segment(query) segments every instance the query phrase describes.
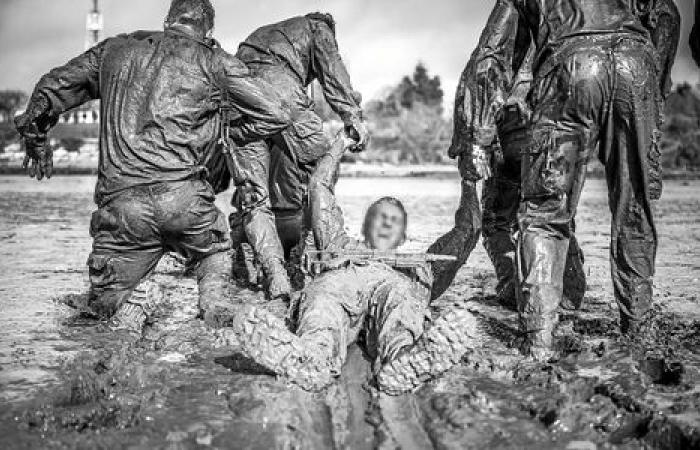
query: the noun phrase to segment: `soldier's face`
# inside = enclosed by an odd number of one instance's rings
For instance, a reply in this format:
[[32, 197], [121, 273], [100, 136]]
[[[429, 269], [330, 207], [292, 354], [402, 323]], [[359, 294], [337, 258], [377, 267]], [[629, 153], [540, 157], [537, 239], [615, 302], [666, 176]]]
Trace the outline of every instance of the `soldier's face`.
[[369, 246], [380, 251], [386, 251], [395, 249], [403, 243], [405, 238], [405, 219], [403, 211], [398, 207], [389, 203], [383, 203], [377, 206], [372, 217], [371, 217], [365, 238]]

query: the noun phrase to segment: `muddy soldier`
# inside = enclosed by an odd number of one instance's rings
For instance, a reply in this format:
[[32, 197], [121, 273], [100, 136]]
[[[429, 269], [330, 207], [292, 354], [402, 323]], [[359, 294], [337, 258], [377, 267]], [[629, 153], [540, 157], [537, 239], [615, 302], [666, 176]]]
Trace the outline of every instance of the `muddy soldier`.
[[205, 180], [206, 170], [200, 162], [217, 141], [219, 100], [225, 95], [242, 114], [242, 120], [230, 135], [239, 146], [275, 133], [289, 125], [288, 116], [267, 84], [253, 78], [243, 63], [222, 50], [210, 36], [214, 23], [214, 11], [209, 0], [172, 0], [163, 32], [140, 31], [107, 39], [66, 64], [49, 72], [37, 84], [25, 113], [17, 118], [16, 125], [25, 142], [27, 155], [25, 161], [31, 176], [51, 177], [52, 161], [46, 135], [61, 113], [92, 99], [102, 99], [98, 176], [94, 197], [98, 208], [92, 217], [90, 231], [94, 241], [88, 263], [91, 286], [89, 306], [101, 319], [114, 316], [115, 326], [141, 326], [146, 314], [139, 304], [131, 302], [132, 290], [153, 270], [165, 251], [175, 251], [196, 264], [201, 306], [207, 322], [216, 322], [217, 309], [226, 307], [231, 267], [226, 219], [214, 204], [214, 192]]
[[[464, 125], [471, 122], [467, 91], [468, 78], [473, 73], [475, 60], [471, 58], [461, 76], [455, 99], [453, 140], [448, 153], [452, 158], [457, 158], [462, 178], [462, 196], [456, 216], [455, 227], [439, 239], [430, 247], [429, 251], [444, 254], [454, 254], [459, 258], [453, 263], [439, 263], [435, 270], [440, 293], [449, 287], [459, 269], [465, 262], [478, 240], [479, 234], [483, 232], [483, 244], [494, 266], [497, 278], [496, 292], [499, 303], [512, 310], [517, 310], [516, 299], [517, 278], [515, 268], [515, 243], [514, 236], [517, 229], [517, 213], [520, 196], [520, 152], [527, 139], [527, 121], [530, 111], [525, 100], [532, 84], [531, 64], [535, 53], [530, 51], [513, 82], [501, 114], [496, 120], [497, 140], [493, 142], [494, 154], [489, 166], [492, 176], [483, 183], [481, 211], [476, 196], [476, 182], [480, 179], [463, 133]], [[583, 255], [574, 236], [572, 234], [566, 263], [562, 306], [568, 309], [580, 308], [585, 290], [585, 274], [583, 270]]]
[[552, 356], [552, 333], [557, 323], [557, 309], [562, 299], [564, 263], [573, 231], [572, 223], [585, 178], [586, 163], [596, 148], [606, 170], [612, 216], [611, 261], [615, 297], [620, 307], [622, 332], [636, 333], [652, 303], [652, 280], [657, 239], [650, 203], [661, 195], [660, 155], [658, 147], [661, 101], [678, 39], [678, 13], [672, 2], [667, 1], [656, 33], [667, 37], [660, 52], [654, 46], [655, 35], [640, 20], [638, 10], [649, 6], [647, 1], [557, 0], [498, 0], [474, 54], [464, 104], [471, 112], [461, 131], [466, 154], [473, 156], [476, 174], [488, 177], [491, 146], [497, 134], [496, 124], [502, 112], [512, 76], [521, 66], [531, 45], [535, 46], [533, 87], [527, 98], [532, 116], [528, 123], [527, 144], [521, 151], [521, 199], [518, 214], [517, 262], [519, 275], [518, 306], [525, 350], [540, 360]]
[[344, 149], [357, 143], [348, 139], [337, 139], [329, 153], [323, 156], [309, 186], [310, 221], [316, 248], [323, 257], [315, 262], [320, 273], [303, 289], [297, 308], [296, 335], [287, 330], [282, 321], [263, 310], [252, 307], [235, 319], [233, 327], [222, 336], [242, 345], [244, 354], [276, 373], [307, 389], [319, 389], [330, 383], [338, 375], [345, 360], [348, 345], [361, 339], [373, 362], [378, 387], [388, 393], [395, 394], [410, 390], [422, 382], [447, 370], [466, 352], [477, 345], [478, 332], [475, 317], [466, 309], [455, 309], [435, 321], [428, 331], [424, 333], [432, 284], [430, 261], [440, 255], [399, 255], [392, 252], [404, 242], [407, 218], [403, 205], [395, 198], [385, 197], [372, 204], [367, 213], [362, 230], [364, 241], [354, 239], [345, 234], [343, 216], [333, 192], [340, 159]]
[[[458, 263], [442, 265], [452, 267], [442, 273], [441, 285], [445, 290], [452, 281], [458, 268], [464, 263], [478, 238], [479, 230], [483, 235], [483, 244], [494, 266], [497, 277], [496, 293], [499, 302], [510, 309], [517, 310], [516, 297], [517, 282], [515, 262], [515, 233], [518, 227], [517, 214], [520, 199], [521, 151], [527, 144], [528, 122], [531, 112], [526, 99], [532, 87], [532, 66], [535, 46], [531, 46], [508, 90], [508, 95], [501, 111], [496, 118], [497, 137], [492, 144], [493, 154], [488, 168], [492, 176], [483, 183], [482, 195], [483, 219], [477, 209], [477, 203], [463, 196], [475, 196], [474, 183], [481, 177], [477, 171], [473, 157], [470, 152], [469, 141], [462, 132], [471, 119], [470, 99], [466, 92], [469, 78], [474, 72], [475, 59], [471, 58], [461, 77], [455, 100], [453, 141], [448, 152], [452, 158], [458, 157], [464, 185], [468, 187], [464, 190], [455, 228], [442, 237], [431, 248], [431, 252], [459, 254]], [[635, 3], [634, 11], [649, 31], [660, 58], [659, 66], [668, 71], [675, 55], [673, 35], [674, 7], [672, 2], [665, 1]], [[583, 268], [583, 254], [572, 232], [570, 239], [564, 274], [563, 294], [561, 306], [566, 309], [578, 309], [581, 305], [586, 287], [585, 274]], [[668, 73], [663, 73], [665, 96], [670, 92], [671, 83]], [[457, 239], [463, 236], [474, 236], [463, 241]], [[481, 56], [477, 51], [473, 57]], [[481, 220], [481, 229], [477, 226]]]
[[307, 86], [318, 79], [327, 102], [343, 121], [347, 132], [358, 139], [352, 150], [360, 151], [368, 144], [369, 135], [362, 118], [358, 95], [353, 91], [348, 73], [339, 54], [335, 33], [335, 22], [330, 14], [312, 13], [259, 28], [241, 43], [236, 56], [245, 63], [252, 72], [272, 85], [275, 93], [290, 110], [292, 126], [272, 136], [237, 149], [237, 173], [232, 174], [237, 190], [232, 202], [238, 211], [230, 217], [233, 233], [242, 225], [247, 238], [261, 263], [267, 278], [268, 292], [271, 298], [289, 296], [291, 287], [283, 264], [284, 255], [282, 244], [275, 225], [275, 215], [281, 225], [280, 231], [292, 247], [300, 233], [302, 200], [305, 196], [308, 179], [319, 158], [330, 149], [330, 141], [323, 131], [321, 118], [313, 111], [313, 102], [307, 94]]

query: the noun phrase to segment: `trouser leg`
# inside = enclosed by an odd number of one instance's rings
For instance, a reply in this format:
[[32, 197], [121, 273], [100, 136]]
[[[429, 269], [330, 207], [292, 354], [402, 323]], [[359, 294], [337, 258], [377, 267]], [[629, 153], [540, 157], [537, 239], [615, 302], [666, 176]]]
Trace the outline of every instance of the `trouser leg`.
[[276, 230], [274, 217], [272, 213], [268, 187], [269, 179], [270, 150], [266, 142], [260, 141], [248, 145], [237, 150], [237, 161], [241, 172], [233, 178], [237, 189], [234, 203], [238, 210], [242, 212], [243, 226], [248, 241], [258, 257], [268, 278], [269, 285], [268, 290], [272, 298], [289, 295], [290, 290], [289, 281], [283, 263], [283, 249]]
[[484, 182], [482, 195], [483, 217], [483, 245], [495, 269], [497, 280], [496, 293], [500, 302], [509, 309], [516, 310], [515, 293], [517, 282], [515, 271], [515, 252], [514, 231], [517, 226], [517, 211], [520, 188], [518, 182], [500, 178], [492, 178]]
[[199, 288], [199, 304], [201, 313], [207, 323], [214, 326], [219, 326], [229, 320], [231, 303], [229, 289], [232, 269], [231, 242], [224, 214], [216, 207], [214, 191], [207, 182], [198, 180], [183, 183], [175, 189], [156, 197], [162, 217], [161, 227], [164, 239], [164, 244], [168, 250], [177, 252], [194, 264]]
[[198, 262], [196, 272], [199, 294], [199, 305], [202, 316], [208, 325], [218, 327], [227, 325], [231, 320], [233, 313], [230, 289], [232, 266], [232, 260], [230, 252], [219, 252], [204, 257]]
[[93, 248], [87, 263], [91, 287], [88, 306], [101, 318], [110, 318], [131, 296], [133, 291], [142, 279], [152, 272], [163, 254], [162, 246], [155, 221], [152, 204], [147, 197], [134, 195], [130, 192], [126, 192], [99, 208], [92, 216], [90, 231], [93, 238]]
[[[456, 256], [458, 261], [452, 262], [437, 262], [432, 265], [434, 280], [432, 288], [431, 298], [435, 299], [441, 295], [448, 289], [461, 266], [465, 263], [478, 241], [481, 231], [481, 211], [475, 182], [463, 177], [460, 204], [455, 215], [455, 227], [444, 235], [440, 237], [428, 248], [427, 252], [432, 253]], [[460, 157], [460, 171], [465, 172], [461, 169], [465, 164], [465, 157]]]
[[429, 299], [429, 290], [421, 284], [411, 281], [399, 272], [387, 273], [386, 279], [373, 289], [369, 303], [369, 310], [366, 322], [366, 341], [368, 354], [375, 359], [375, 371], [397, 356], [401, 350], [412, 346], [422, 334], [426, 320], [429, 319], [428, 303]]
[[611, 268], [615, 297], [620, 308], [621, 330], [626, 333], [635, 333], [651, 307], [653, 298], [653, 279], [658, 238], [654, 221], [651, 199], [660, 193], [660, 179], [655, 160], [658, 155], [656, 120], [658, 115], [656, 102], [648, 87], [657, 85], [651, 54], [634, 47], [625, 50], [624, 46], [616, 53], [617, 77], [617, 87], [612, 108], [612, 122], [602, 146], [601, 155], [605, 164], [612, 220], [610, 252]]
[[321, 358], [331, 361], [332, 372], [338, 375], [347, 355], [347, 347], [355, 341], [364, 322], [367, 312], [367, 295], [362, 293], [371, 288], [372, 279], [361, 276], [367, 269], [351, 267], [326, 272], [308, 284], [304, 291], [299, 307], [298, 326], [296, 332], [305, 344], [310, 346]]

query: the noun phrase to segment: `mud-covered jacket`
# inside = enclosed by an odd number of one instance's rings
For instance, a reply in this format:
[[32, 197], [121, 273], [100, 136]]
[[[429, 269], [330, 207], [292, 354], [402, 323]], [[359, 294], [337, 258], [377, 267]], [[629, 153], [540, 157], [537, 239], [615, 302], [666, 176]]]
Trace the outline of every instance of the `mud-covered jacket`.
[[325, 14], [310, 14], [288, 19], [281, 22], [264, 26], [256, 30], [241, 43], [235, 56], [248, 65], [255, 65], [260, 68], [266, 65], [283, 66], [296, 78], [301, 88], [306, 88], [314, 79], [318, 79], [327, 102], [347, 125], [361, 118], [361, 109], [354, 98], [349, 75], [339, 53], [332, 18]]
[[[676, 51], [673, 42], [678, 42], [678, 24], [673, 18], [678, 13], [672, 0], [658, 0], [664, 8], [658, 8], [660, 20], [656, 21], [657, 30], [652, 32], [642, 21], [636, 8], [637, 0], [497, 0], [478, 43], [465, 70], [455, 106], [455, 122], [461, 125], [455, 130], [450, 156], [468, 153], [472, 145], [489, 146], [494, 142], [498, 117], [509, 95], [514, 77], [519, 71], [530, 47], [534, 45], [533, 73], [544, 72], [554, 63], [554, 56], [568, 50], [574, 38], [604, 36], [627, 36], [653, 43], [655, 38], [661, 51], [667, 54]], [[661, 82], [664, 90], [668, 83], [667, 79], [673, 59], [666, 57], [660, 65]]]
[[114, 194], [133, 186], [188, 179], [205, 171], [202, 160], [216, 144], [219, 127], [218, 107], [223, 92], [243, 116], [243, 121], [232, 132], [232, 138], [239, 145], [276, 133], [289, 125], [289, 116], [278, 99], [270, 94], [266, 84], [252, 77], [244, 64], [223, 50], [212, 40], [201, 38], [187, 29], [171, 28], [163, 32], [141, 31], [109, 38], [62, 66], [54, 69], [40, 79], [31, 99], [45, 96], [50, 101], [50, 110], [45, 114], [57, 117], [60, 113], [93, 99], [101, 99], [98, 181], [95, 192], [95, 203], [101, 204]]

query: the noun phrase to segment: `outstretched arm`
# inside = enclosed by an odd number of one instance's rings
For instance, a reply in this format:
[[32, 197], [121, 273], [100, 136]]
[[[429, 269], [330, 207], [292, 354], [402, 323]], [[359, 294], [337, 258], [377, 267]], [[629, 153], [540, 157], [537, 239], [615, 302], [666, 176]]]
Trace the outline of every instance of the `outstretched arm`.
[[[496, 135], [496, 124], [497, 116], [507, 99], [514, 74], [519, 70], [531, 43], [529, 32], [520, 18], [518, 10], [512, 0], [498, 0], [481, 35], [480, 40], [460, 78], [455, 100], [453, 140], [449, 152], [451, 157], [461, 156], [470, 158], [494, 142]], [[481, 167], [474, 167], [470, 178], [475, 180], [485, 175]]]
[[313, 71], [322, 86], [325, 98], [331, 107], [340, 117], [348, 131], [357, 142], [351, 147], [351, 151], [361, 151], [369, 144], [369, 133], [362, 119], [362, 111], [360, 107], [361, 97], [352, 87], [347, 69], [340, 56], [330, 16], [312, 14], [308, 16], [311, 23], [314, 40]]
[[339, 133], [334, 141], [330, 151], [319, 160], [317, 167], [309, 183], [309, 202], [311, 226], [317, 250], [325, 250], [332, 246], [340, 248], [355, 248], [361, 246], [360, 242], [348, 236], [344, 228], [343, 214], [335, 198], [334, 189], [338, 178], [340, 161], [344, 152], [354, 141], [346, 137], [343, 133]]
[[680, 14], [673, 0], [662, 0], [657, 4], [656, 8], [647, 19], [645, 24], [649, 29], [653, 42], [659, 56], [659, 80], [661, 92], [664, 98], [668, 96], [672, 87], [671, 70], [674, 63], [680, 37], [680, 25], [681, 21]]
[[37, 84], [29, 101], [25, 112], [15, 119], [15, 125], [23, 140], [26, 154], [23, 166], [28, 169], [30, 176], [41, 180], [44, 176], [51, 178], [53, 167], [51, 150], [47, 146], [47, 133], [56, 123], [60, 114], [67, 110], [80, 105], [90, 100], [99, 98], [99, 68], [106, 40], [62, 66], [53, 69], [41, 78]]
[[241, 146], [256, 140], [267, 137], [281, 131], [291, 123], [289, 113], [278, 97], [274, 95], [272, 87], [263, 80], [252, 76], [247, 68], [240, 60], [220, 49], [217, 49], [219, 67], [215, 69], [218, 77], [218, 84], [223, 93], [224, 100], [228, 99], [232, 106], [241, 113], [242, 117], [236, 121], [235, 126], [231, 131], [231, 137], [236, 145]]

